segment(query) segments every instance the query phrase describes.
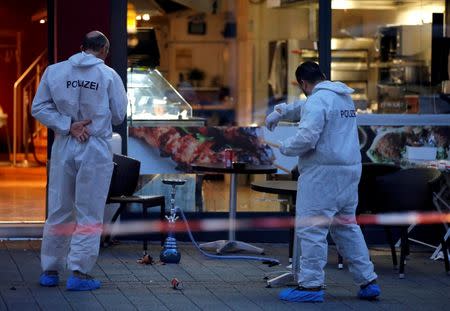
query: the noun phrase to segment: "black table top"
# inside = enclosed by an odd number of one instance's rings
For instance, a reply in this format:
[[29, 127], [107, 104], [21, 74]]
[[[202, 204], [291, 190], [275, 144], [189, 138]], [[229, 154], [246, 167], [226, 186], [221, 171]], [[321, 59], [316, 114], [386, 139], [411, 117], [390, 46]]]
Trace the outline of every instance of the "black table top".
[[251, 182], [251, 189], [261, 192], [277, 194], [295, 195], [297, 191], [297, 181], [281, 180], [267, 180], [265, 181]]
[[225, 173], [248, 174], [272, 174], [277, 172], [277, 168], [273, 166], [269, 165], [251, 165], [249, 164], [244, 167], [235, 168], [233, 167], [227, 167], [223, 164], [193, 164], [191, 166], [194, 171], [199, 172]]

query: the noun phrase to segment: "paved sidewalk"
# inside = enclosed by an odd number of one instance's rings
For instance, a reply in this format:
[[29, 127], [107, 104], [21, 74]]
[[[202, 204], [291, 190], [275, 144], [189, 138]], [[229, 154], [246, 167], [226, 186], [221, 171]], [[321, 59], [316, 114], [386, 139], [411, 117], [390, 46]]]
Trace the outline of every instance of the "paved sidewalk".
[[[319, 304], [298, 304], [279, 301], [277, 297], [280, 288], [265, 288], [264, 272], [280, 270], [283, 266], [271, 267], [255, 261], [213, 260], [205, 258], [189, 243], [181, 243], [182, 258], [180, 265], [149, 265], [145, 266], [135, 263], [141, 248], [141, 243], [125, 243], [102, 250], [93, 274], [104, 283], [101, 289], [91, 292], [69, 292], [65, 290], [65, 281], [68, 273], [63, 274], [60, 286], [56, 288], [44, 288], [39, 286], [38, 279], [40, 273], [39, 256], [40, 241], [1, 241], [0, 246], [0, 310], [185, 310], [334, 310], [450, 310], [450, 276], [445, 275], [443, 262], [430, 260], [428, 250], [415, 251], [414, 247], [406, 268], [406, 278], [401, 280], [392, 269], [390, 254], [387, 249], [370, 250], [379, 278], [379, 283], [382, 289], [382, 298], [378, 301], [372, 302], [360, 301], [355, 296], [357, 289], [353, 283], [347, 270], [337, 270], [336, 265], [336, 254], [334, 248], [330, 246], [330, 260], [326, 270], [327, 276], [326, 302]], [[265, 244], [266, 254], [278, 258], [285, 264], [287, 260], [287, 244]], [[182, 290], [171, 289], [170, 280], [175, 277], [182, 281], [184, 286]], [[160, 245], [152, 244], [149, 251], [155, 258], [159, 257]]]

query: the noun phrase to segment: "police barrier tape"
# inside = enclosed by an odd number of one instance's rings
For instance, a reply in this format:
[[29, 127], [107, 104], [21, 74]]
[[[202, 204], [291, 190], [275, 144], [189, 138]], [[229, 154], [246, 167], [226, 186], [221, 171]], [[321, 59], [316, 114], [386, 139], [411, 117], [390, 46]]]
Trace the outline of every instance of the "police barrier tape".
[[[324, 217], [300, 217], [296, 220], [292, 217], [266, 217], [254, 219], [238, 219], [233, 222], [234, 229], [241, 230], [282, 229], [291, 228], [295, 226], [318, 226], [341, 225], [352, 224], [356, 223], [360, 225], [399, 225], [422, 224], [450, 223], [450, 213], [426, 212], [427, 213], [411, 212], [405, 213], [393, 213], [372, 215], [346, 216], [341, 216], [332, 218]], [[155, 220], [153, 221], [129, 221], [111, 224], [95, 224], [76, 225], [73, 223], [69, 223], [54, 225], [48, 228], [51, 234], [58, 235], [87, 234], [86, 235], [99, 233], [119, 235], [131, 235], [145, 233], [162, 233], [170, 231], [175, 232], [187, 232], [186, 227], [184, 222], [180, 221], [173, 223], [168, 223], [167, 221]], [[192, 232], [199, 232], [225, 231], [230, 228], [230, 223], [228, 219], [204, 219], [202, 220], [192, 220], [188, 222]]]

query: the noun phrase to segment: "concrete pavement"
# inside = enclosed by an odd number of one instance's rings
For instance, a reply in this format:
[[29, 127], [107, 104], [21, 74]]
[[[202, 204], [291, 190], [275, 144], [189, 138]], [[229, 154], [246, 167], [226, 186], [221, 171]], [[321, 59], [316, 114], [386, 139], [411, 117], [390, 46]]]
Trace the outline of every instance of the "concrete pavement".
[[[300, 304], [281, 302], [277, 297], [280, 288], [265, 288], [264, 272], [283, 270], [284, 266], [270, 267], [257, 261], [213, 260], [205, 258], [189, 243], [180, 243], [182, 257], [180, 265], [141, 265], [136, 262], [141, 253], [141, 243], [128, 242], [101, 250], [99, 260], [92, 274], [103, 282], [102, 289], [91, 292], [70, 292], [65, 290], [65, 281], [69, 273], [62, 273], [60, 286], [55, 288], [44, 288], [39, 286], [38, 279], [40, 272], [39, 254], [40, 240], [23, 241], [0, 241], [0, 310], [174, 310], [334, 310], [450, 310], [450, 277], [445, 274], [443, 262], [429, 260], [431, 253], [428, 249], [417, 249], [413, 246], [406, 268], [406, 279], [399, 279], [396, 272], [392, 270], [390, 253], [387, 248], [371, 249], [371, 255], [376, 267], [382, 292], [381, 298], [375, 302], [360, 301], [355, 297], [357, 288], [353, 283], [347, 269], [337, 270], [335, 248], [330, 246], [329, 263], [326, 269], [326, 301], [321, 304]], [[285, 266], [287, 263], [287, 244], [263, 244], [267, 255], [280, 259]], [[183, 282], [183, 290], [172, 289], [170, 281], [175, 277]], [[157, 260], [160, 248], [158, 243], [150, 244], [150, 254]]]

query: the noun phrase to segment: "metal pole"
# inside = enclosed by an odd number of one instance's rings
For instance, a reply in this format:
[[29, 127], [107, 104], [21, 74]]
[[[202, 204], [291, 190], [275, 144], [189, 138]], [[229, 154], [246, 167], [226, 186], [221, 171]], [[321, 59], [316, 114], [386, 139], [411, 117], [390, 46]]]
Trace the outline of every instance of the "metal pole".
[[331, 79], [331, 45], [332, 23], [332, 17], [331, 0], [319, 0], [319, 50], [319, 65], [322, 71], [325, 75], [327, 79]]
[[[110, 15], [110, 40], [111, 44], [110, 51], [110, 63], [112, 68], [118, 73], [126, 88], [127, 82], [127, 30], [126, 26], [127, 12], [127, 0], [111, 0], [110, 5], [111, 10]], [[121, 125], [117, 126], [113, 126], [113, 131], [119, 133], [122, 138], [122, 154], [127, 155], [127, 116]]]
[[13, 93], [13, 166], [16, 166], [17, 144], [17, 98], [17, 90], [18, 89], [14, 88]]
[[231, 175], [229, 199], [230, 201], [229, 224], [229, 241], [235, 241], [235, 223], [236, 219], [237, 203], [237, 175], [236, 173], [232, 173]]

